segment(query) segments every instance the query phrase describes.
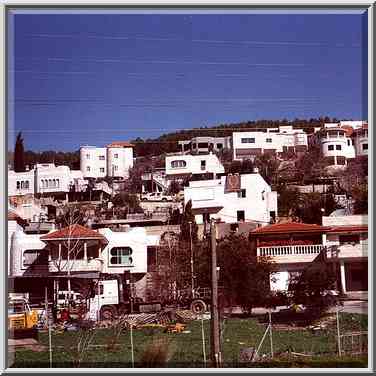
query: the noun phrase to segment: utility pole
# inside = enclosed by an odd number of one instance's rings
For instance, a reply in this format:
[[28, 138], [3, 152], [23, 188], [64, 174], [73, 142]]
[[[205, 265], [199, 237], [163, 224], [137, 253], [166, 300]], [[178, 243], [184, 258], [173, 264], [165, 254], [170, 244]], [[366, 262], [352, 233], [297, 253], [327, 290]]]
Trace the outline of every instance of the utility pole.
[[190, 220], [189, 224], [190, 242], [190, 255], [191, 273], [191, 292], [192, 300], [194, 297], [194, 266], [193, 253], [192, 234], [192, 223]]
[[211, 293], [211, 348], [212, 362], [214, 367], [219, 368], [221, 365], [220, 337], [219, 315], [218, 304], [218, 292], [217, 269], [216, 244], [216, 227], [213, 219], [210, 224], [211, 244], [211, 280], [212, 284]]

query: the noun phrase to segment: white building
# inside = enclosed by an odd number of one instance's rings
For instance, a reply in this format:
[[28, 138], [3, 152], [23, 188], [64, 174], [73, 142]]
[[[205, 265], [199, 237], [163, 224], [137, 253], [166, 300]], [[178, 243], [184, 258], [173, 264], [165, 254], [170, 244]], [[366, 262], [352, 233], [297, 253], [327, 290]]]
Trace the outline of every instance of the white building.
[[259, 228], [251, 231], [250, 238], [258, 256], [271, 257], [275, 265], [276, 272], [271, 281], [271, 289], [276, 291], [281, 290], [287, 290], [291, 279], [302, 272], [306, 268], [323, 252], [325, 262], [336, 264], [332, 268], [336, 271], [339, 290], [346, 294], [352, 292], [367, 291], [368, 287], [368, 217], [363, 215], [353, 215], [351, 216], [335, 216], [323, 217], [323, 225], [296, 223], [280, 223]]
[[72, 170], [67, 166], [57, 166], [53, 163], [47, 163], [43, 164], [36, 164], [33, 169], [23, 172], [16, 172], [12, 170], [8, 171], [8, 196], [17, 196], [30, 194], [57, 193], [65, 193], [69, 192], [72, 185], [76, 185], [79, 190], [85, 189], [86, 183], [83, 178], [83, 174], [78, 170], [76, 171]]
[[94, 146], [82, 146], [80, 149], [80, 168], [82, 173], [85, 178], [97, 178], [112, 177], [127, 178], [129, 175], [129, 169], [133, 167], [133, 145], [127, 142], [114, 142], [103, 148], [99, 148]]
[[366, 123], [361, 125], [363, 127], [355, 128], [351, 136], [355, 150], [355, 155], [358, 156], [367, 156], [368, 154], [368, 124]]
[[242, 221], [250, 222], [253, 221], [258, 222], [262, 225], [268, 224], [271, 220], [277, 216], [277, 192], [271, 191], [271, 187], [265, 181], [260, 174], [256, 173], [240, 175], [238, 187], [236, 191], [232, 189], [229, 190], [225, 180], [230, 178], [223, 175], [220, 179], [211, 180], [191, 181], [184, 191], [184, 198], [185, 206], [191, 199], [192, 205], [192, 209], [195, 216], [196, 223], [201, 224], [212, 218], [217, 219], [226, 223], [236, 223]]
[[346, 166], [348, 158], [349, 159], [355, 158], [355, 151], [353, 139], [351, 138], [352, 128], [347, 126], [342, 126], [336, 123], [326, 123], [316, 135], [320, 144], [322, 154], [329, 166]]
[[224, 168], [222, 164], [216, 155], [212, 153], [204, 155], [178, 155], [166, 156], [165, 162], [166, 176], [168, 178], [177, 178], [186, 176], [208, 174], [212, 174], [215, 176], [224, 173]]
[[303, 152], [307, 150], [308, 144], [307, 135], [302, 129], [293, 129], [292, 126], [281, 126], [278, 128], [267, 128], [260, 130], [241, 132], [234, 132], [232, 136], [233, 156], [233, 160], [253, 159], [257, 156], [265, 153], [278, 154], [289, 152]]
[[178, 144], [181, 152], [190, 152], [196, 154], [206, 154], [210, 152], [210, 151], [219, 152], [225, 149], [230, 149], [232, 148], [231, 144], [232, 136], [224, 137], [197, 136], [199, 137], [194, 137], [189, 140], [179, 141]]

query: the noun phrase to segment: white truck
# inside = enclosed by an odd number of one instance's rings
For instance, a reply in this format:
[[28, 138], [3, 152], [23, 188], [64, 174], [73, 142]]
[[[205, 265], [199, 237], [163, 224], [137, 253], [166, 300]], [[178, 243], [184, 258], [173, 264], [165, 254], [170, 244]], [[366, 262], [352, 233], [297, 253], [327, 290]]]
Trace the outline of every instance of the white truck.
[[132, 285], [127, 285], [127, 291], [124, 293], [122, 284], [116, 279], [112, 279], [110, 280], [100, 280], [96, 285], [88, 301], [88, 318], [95, 321], [104, 320], [111, 320], [124, 314], [136, 312], [156, 312], [161, 311], [162, 307], [160, 302], [143, 302], [142, 299], [135, 297], [132, 292], [134, 289]]

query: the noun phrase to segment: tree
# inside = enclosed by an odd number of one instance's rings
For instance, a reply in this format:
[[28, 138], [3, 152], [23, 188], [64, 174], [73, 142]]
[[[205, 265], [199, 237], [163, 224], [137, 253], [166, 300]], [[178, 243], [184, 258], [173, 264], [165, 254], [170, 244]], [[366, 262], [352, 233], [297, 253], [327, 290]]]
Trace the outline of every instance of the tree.
[[274, 155], [268, 154], [265, 154], [258, 156], [255, 160], [254, 164], [259, 170], [260, 175], [264, 178], [267, 183], [270, 184], [274, 183], [275, 178], [278, 176], [277, 171], [280, 163]]
[[257, 257], [248, 239], [243, 235], [230, 235], [219, 242], [217, 247], [218, 261], [220, 267], [219, 282], [224, 288], [223, 294], [225, 299], [230, 306], [239, 305], [247, 312], [251, 312], [253, 307], [259, 307], [267, 305], [271, 296], [270, 287], [270, 277], [274, 270], [272, 262], [267, 258]]
[[16, 139], [14, 154], [14, 171], [17, 172], [23, 172], [27, 169], [25, 167], [24, 154], [24, 146], [23, 141], [22, 134], [23, 133], [19, 132]]
[[198, 231], [198, 227], [195, 221], [195, 217], [192, 211], [192, 204], [191, 200], [189, 200], [185, 207], [180, 227], [181, 228], [180, 239], [181, 241], [189, 243], [192, 236], [192, 241], [193, 243], [197, 242], [198, 237], [197, 233]]
[[321, 315], [331, 305], [336, 303], [336, 299], [326, 293], [330, 290], [334, 289], [337, 278], [332, 266], [325, 262], [322, 255], [320, 254], [317, 260], [315, 260], [305, 268], [301, 274], [292, 278], [289, 284], [289, 289], [292, 294], [292, 301], [296, 304], [302, 304], [306, 306], [313, 315], [313, 319]]
[[367, 214], [368, 212], [368, 185], [364, 183], [363, 184], [356, 186], [353, 187], [352, 192], [353, 202], [354, 200], [354, 204], [353, 211], [354, 209], [354, 214]]
[[129, 213], [140, 213], [144, 212], [140, 205], [139, 199], [138, 199], [137, 195], [125, 192], [122, 192], [115, 195], [112, 200], [113, 205], [117, 208], [120, 208], [124, 210], [126, 214]]
[[169, 188], [169, 190], [168, 190], [170, 194], [176, 194], [180, 192], [183, 188], [180, 182], [174, 179], [174, 180], [171, 181]]

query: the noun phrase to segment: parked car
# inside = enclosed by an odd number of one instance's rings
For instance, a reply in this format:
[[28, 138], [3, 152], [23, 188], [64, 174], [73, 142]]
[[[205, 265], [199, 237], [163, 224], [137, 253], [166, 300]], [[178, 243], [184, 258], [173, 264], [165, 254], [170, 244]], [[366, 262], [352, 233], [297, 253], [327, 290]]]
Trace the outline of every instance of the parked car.
[[155, 192], [151, 193], [148, 193], [141, 195], [141, 200], [144, 201], [173, 201], [173, 197], [169, 195], [165, 194], [161, 192]]

